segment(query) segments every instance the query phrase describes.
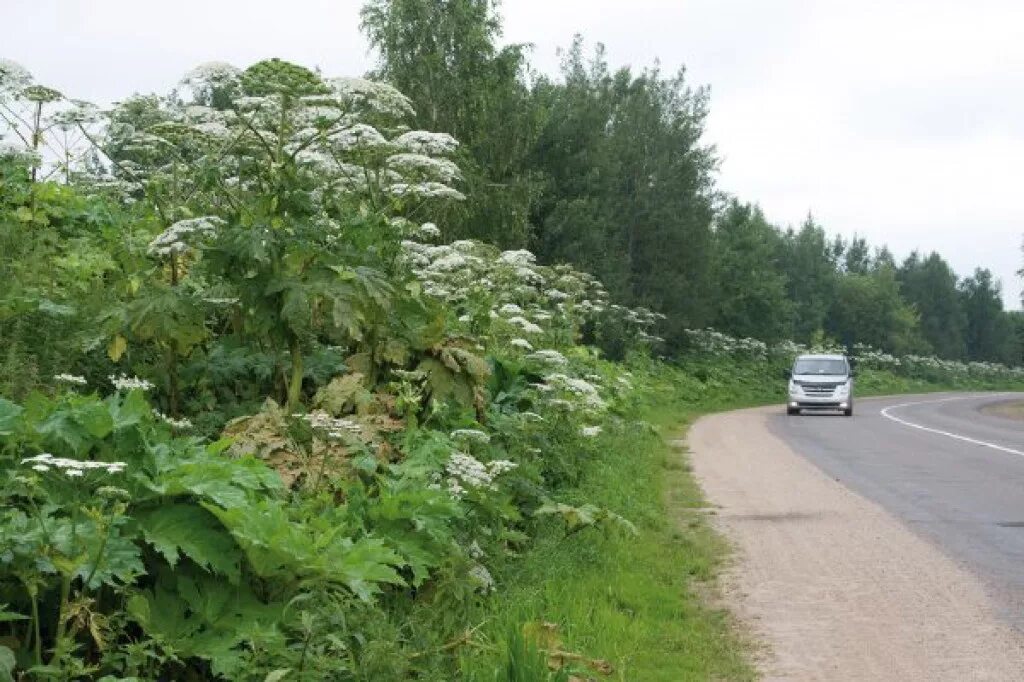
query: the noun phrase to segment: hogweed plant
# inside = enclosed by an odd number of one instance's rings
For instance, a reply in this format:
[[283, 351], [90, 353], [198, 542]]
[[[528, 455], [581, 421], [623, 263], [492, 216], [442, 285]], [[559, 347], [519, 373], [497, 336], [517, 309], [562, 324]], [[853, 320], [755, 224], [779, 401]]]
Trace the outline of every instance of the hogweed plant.
[[[619, 426], [616, 410], [630, 387], [628, 377], [585, 344], [613, 328], [628, 351], [658, 347], [658, 313], [616, 305], [596, 278], [565, 265], [542, 265], [529, 250], [503, 250], [472, 240], [441, 243], [444, 206], [464, 199], [457, 140], [443, 132], [409, 129], [414, 112], [408, 99], [389, 85], [361, 79], [330, 78], [278, 59], [240, 69], [219, 62], [191, 70], [169, 96], [130, 96], [97, 118], [69, 115], [64, 122], [90, 153], [65, 157], [63, 182], [121, 220], [88, 243], [109, 259], [91, 270], [107, 296], [90, 307], [81, 360], [61, 367], [43, 393], [29, 394], [22, 406], [0, 399], [0, 469], [5, 510], [0, 515], [0, 597], [18, 666], [51, 676], [238, 679], [398, 679], [418, 674], [424, 661], [446, 660], [490, 593], [502, 587], [506, 569], [550, 515], [574, 534], [620, 517], [595, 505], [567, 506], [556, 501]], [[2, 102], [28, 103], [23, 76], [9, 67]], [[56, 98], [35, 110], [66, 106]]]

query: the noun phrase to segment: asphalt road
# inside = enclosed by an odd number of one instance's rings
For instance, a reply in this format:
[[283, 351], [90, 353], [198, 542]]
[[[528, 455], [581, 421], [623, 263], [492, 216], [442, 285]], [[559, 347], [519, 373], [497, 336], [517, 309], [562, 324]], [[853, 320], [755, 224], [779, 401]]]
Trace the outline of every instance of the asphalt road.
[[937, 545], [945, 554], [980, 577], [1005, 619], [1024, 632], [1024, 422], [980, 412], [983, 406], [1009, 399], [1023, 399], [1024, 394], [940, 394], [857, 400], [854, 418], [813, 413], [798, 417], [786, 417], [780, 404], [779, 413], [769, 419], [769, 429], [829, 475], [888, 510], [915, 532]]

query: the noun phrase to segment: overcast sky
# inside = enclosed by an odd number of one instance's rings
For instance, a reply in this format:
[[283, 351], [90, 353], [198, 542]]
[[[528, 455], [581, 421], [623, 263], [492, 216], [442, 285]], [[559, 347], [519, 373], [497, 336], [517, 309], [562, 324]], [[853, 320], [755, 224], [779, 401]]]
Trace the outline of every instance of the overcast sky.
[[[799, 224], [809, 211], [832, 233], [865, 235], [874, 244], [886, 243], [900, 259], [912, 250], [939, 251], [963, 277], [979, 266], [989, 267], [1002, 282], [1007, 307], [1019, 308], [1024, 203], [1020, 199], [1024, 170], [1024, 2], [1013, 0], [792, 1], [788, 0], [504, 0], [506, 41], [534, 43], [533, 64], [544, 73], [558, 70], [557, 48], [567, 46], [576, 32], [606, 45], [612, 66], [660, 64], [669, 71], [685, 64], [690, 83], [711, 85], [712, 102], [706, 140], [716, 145], [722, 159], [719, 187], [745, 200], [758, 202], [776, 224]], [[242, 67], [271, 55], [321, 68], [327, 75], [360, 75], [374, 61], [358, 28], [359, 0], [0, 0], [0, 55], [24, 64], [39, 80], [69, 95], [106, 103], [134, 92], [166, 92], [186, 70], [203, 61], [224, 60]]]

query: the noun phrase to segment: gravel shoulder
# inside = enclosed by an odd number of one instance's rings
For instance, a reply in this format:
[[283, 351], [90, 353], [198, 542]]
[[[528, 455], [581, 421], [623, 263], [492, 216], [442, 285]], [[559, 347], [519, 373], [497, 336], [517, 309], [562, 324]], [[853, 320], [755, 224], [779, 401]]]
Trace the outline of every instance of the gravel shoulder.
[[998, 618], [980, 580], [909, 530], [879, 506], [854, 493], [799, 455], [770, 431], [766, 420], [778, 407], [717, 414], [700, 419], [687, 435], [694, 473], [716, 511], [712, 522], [735, 545], [735, 560], [724, 576], [725, 601], [756, 638], [767, 645], [758, 663], [768, 680], [1019, 680], [1024, 678], [1024, 639]]
[[1024, 421], [1024, 401], [1018, 400], [1012, 400], [998, 403], [987, 406], [982, 409], [983, 413], [1005, 418]]

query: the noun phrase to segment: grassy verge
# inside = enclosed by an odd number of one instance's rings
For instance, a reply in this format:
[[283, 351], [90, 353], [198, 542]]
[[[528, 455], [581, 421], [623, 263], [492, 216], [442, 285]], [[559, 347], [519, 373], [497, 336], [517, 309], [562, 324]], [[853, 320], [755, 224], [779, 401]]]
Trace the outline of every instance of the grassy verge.
[[[566, 540], [562, 525], [546, 526], [536, 543], [503, 579], [503, 589], [491, 605], [489, 618], [480, 633], [494, 645], [466, 655], [462, 664], [469, 680], [536, 680], [544, 677], [513, 675], [500, 662], [500, 652], [508, 650], [508, 635], [541, 622], [556, 624], [561, 649], [608, 662], [614, 671], [608, 675], [591, 674], [599, 679], [677, 682], [683, 680], [747, 680], [756, 678], [747, 649], [733, 627], [728, 614], [706, 603], [699, 585], [713, 582], [729, 551], [723, 539], [714, 533], [702, 514], [692, 512], [706, 503], [683, 455], [669, 445], [697, 415], [726, 409], [776, 403], [782, 408], [784, 381], [761, 367], [736, 365], [670, 370], [661, 366], [637, 370], [638, 398], [623, 415], [622, 429], [602, 435], [602, 454], [591, 462], [578, 486], [566, 492], [561, 500], [574, 505], [592, 501], [635, 522], [639, 535], [610, 534], [591, 527]], [[858, 380], [858, 395], [1013, 388], [986, 384], [965, 385], [913, 380], [883, 372], [864, 371]]]
[[[602, 454], [592, 462], [578, 488], [567, 492], [563, 501], [574, 503], [595, 502], [628, 518], [637, 526], [637, 536], [589, 528], [568, 539], [560, 526], [551, 525], [505, 581], [505, 588], [492, 606], [492, 618], [483, 629], [496, 640], [528, 623], [547, 622], [557, 625], [563, 649], [608, 662], [614, 671], [600, 679], [662, 681], [722, 679], [751, 680], [755, 675], [725, 613], [705, 605], [693, 588], [694, 581], [711, 581], [726, 555], [726, 545], [699, 516], [685, 511], [704, 506], [704, 500], [679, 451], [671, 447], [667, 437], [681, 433], [684, 420], [697, 413], [682, 387], [694, 380], [681, 376], [651, 381], [619, 430], [602, 436]], [[495, 657], [480, 654], [463, 662], [470, 679], [514, 679], [510, 676], [494, 677]]]

